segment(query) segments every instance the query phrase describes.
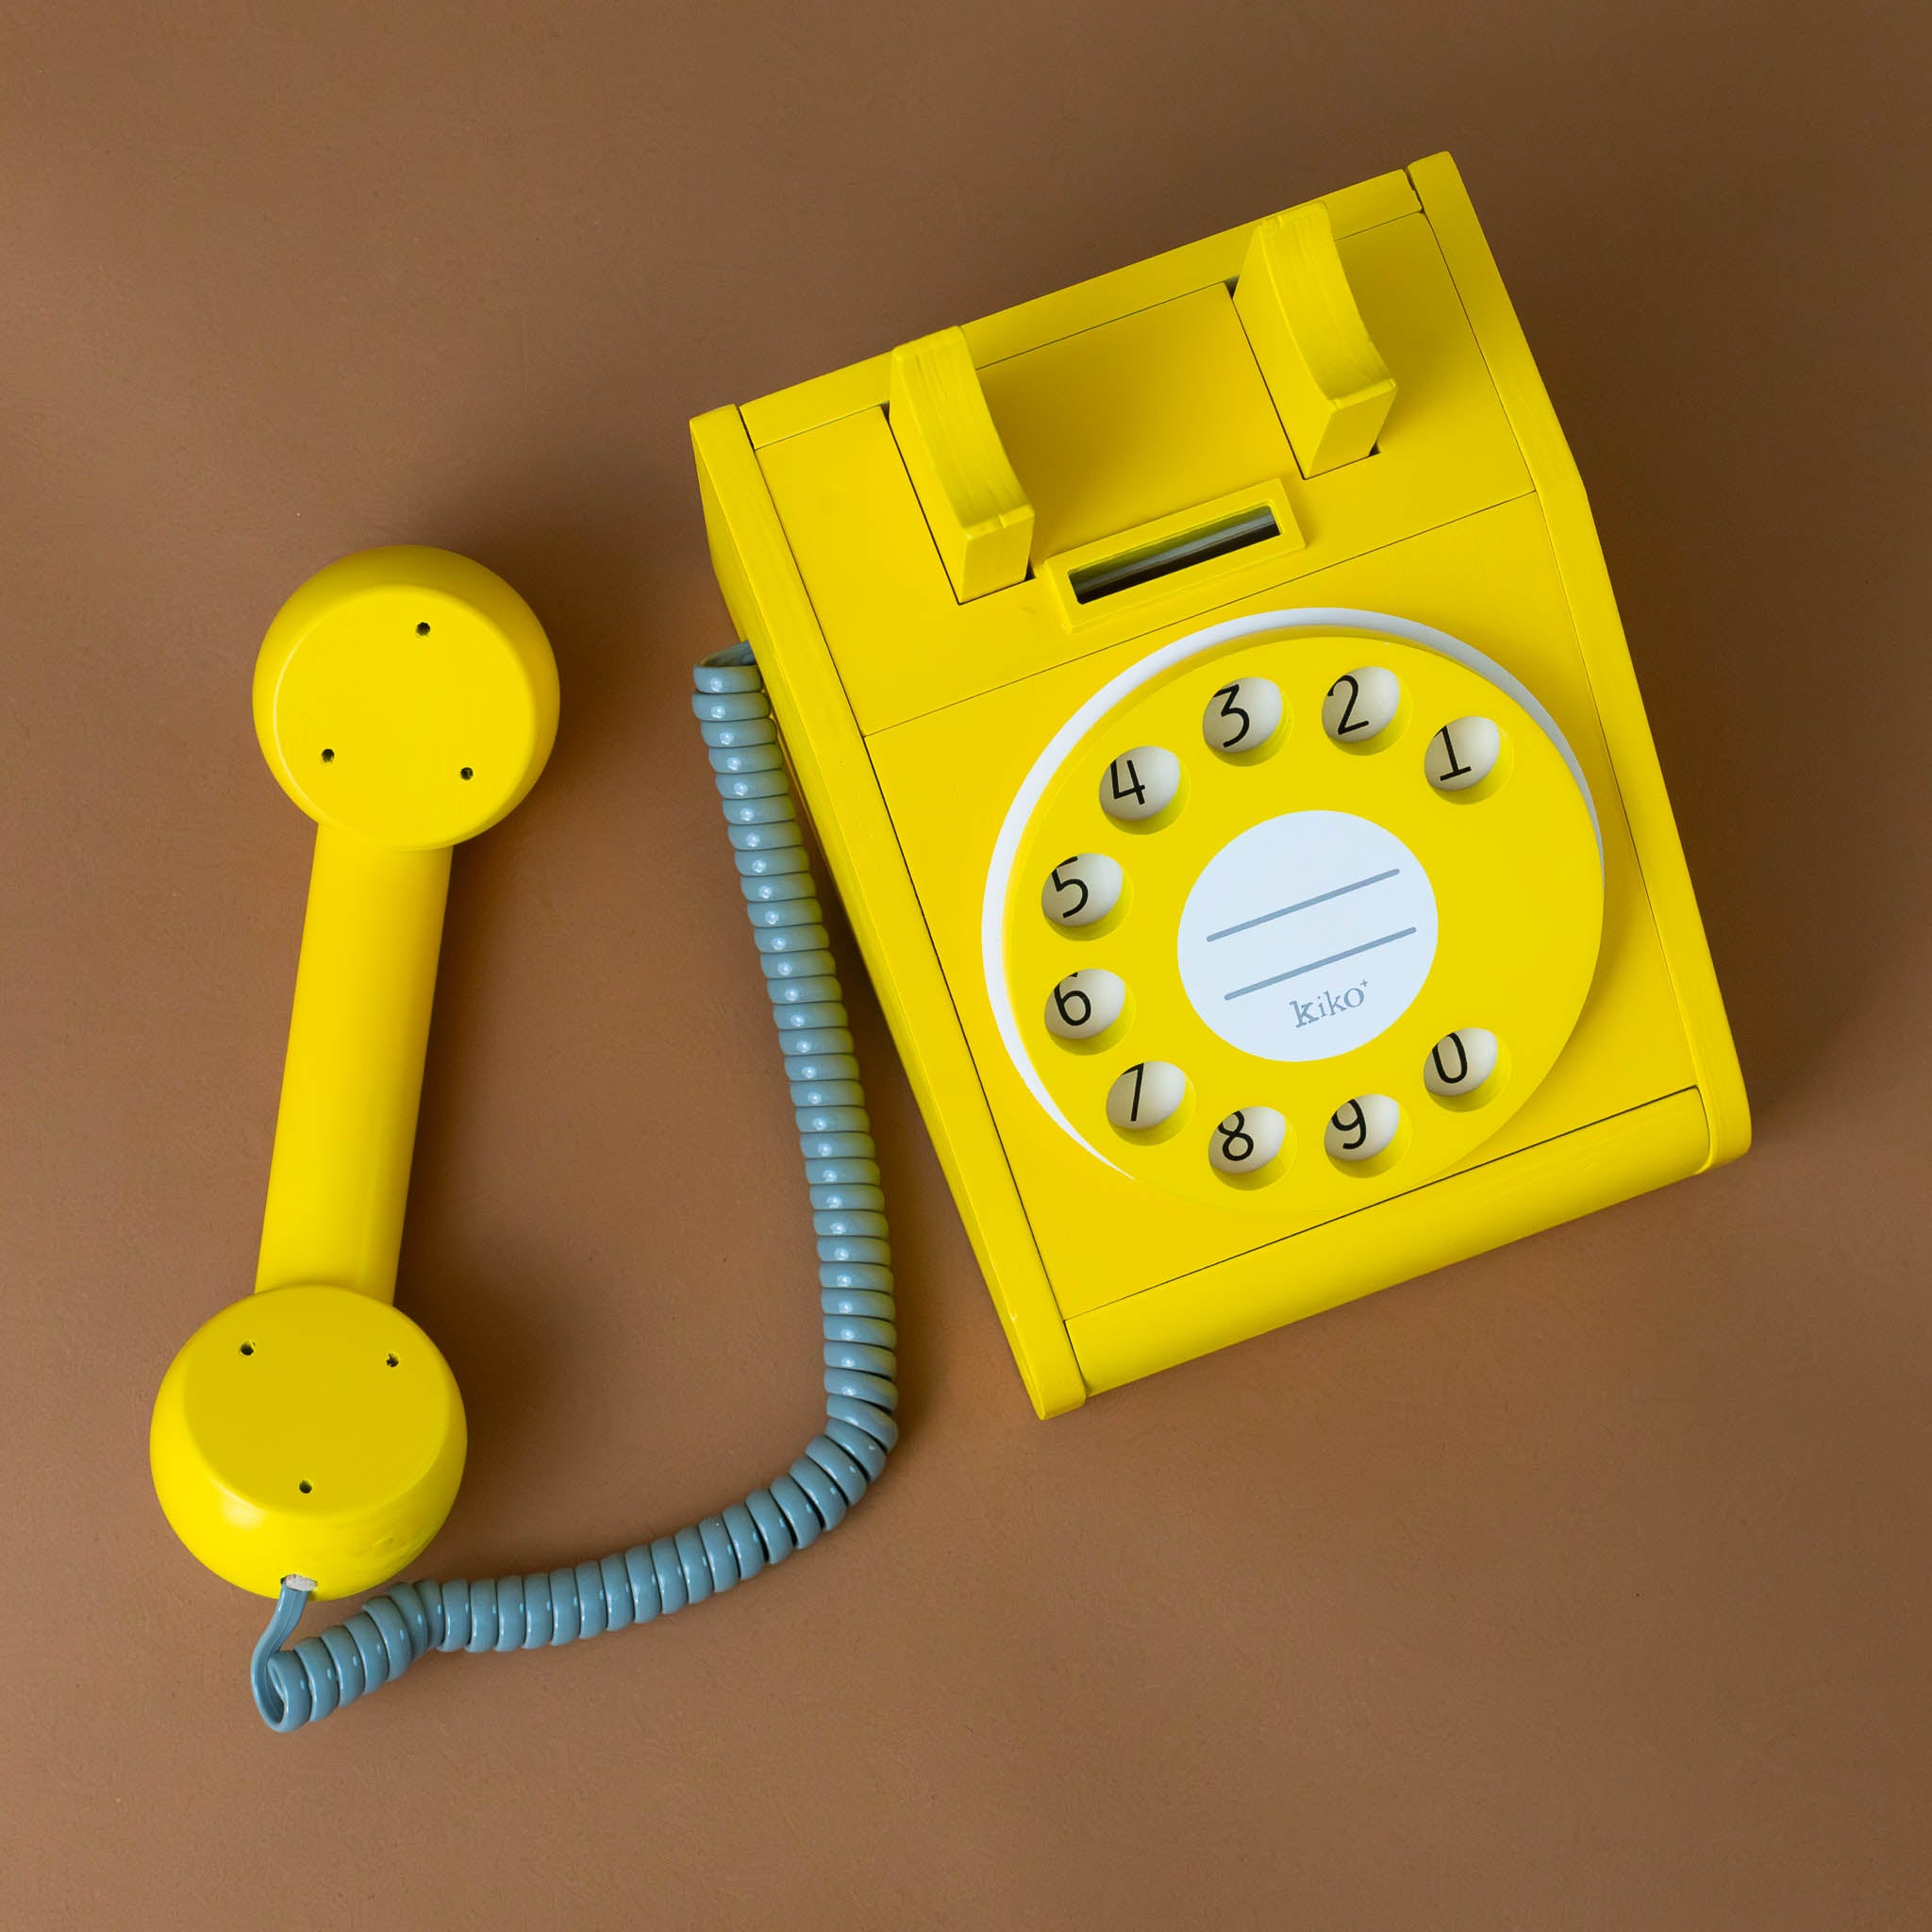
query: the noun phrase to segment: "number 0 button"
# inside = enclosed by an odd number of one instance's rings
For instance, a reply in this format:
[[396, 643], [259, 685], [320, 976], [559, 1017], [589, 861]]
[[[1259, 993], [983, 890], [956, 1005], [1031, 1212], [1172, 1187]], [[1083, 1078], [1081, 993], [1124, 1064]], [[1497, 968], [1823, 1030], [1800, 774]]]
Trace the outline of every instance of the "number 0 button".
[[1182, 770], [1175, 755], [1162, 747], [1144, 744], [1122, 755], [1110, 763], [1101, 780], [1099, 791], [1101, 807], [1111, 818], [1131, 822], [1152, 819], [1166, 808], [1178, 793]]
[[1174, 1116], [1187, 1096], [1187, 1078], [1181, 1069], [1172, 1063], [1149, 1061], [1131, 1066], [1113, 1082], [1107, 1098], [1106, 1108], [1108, 1120], [1117, 1128], [1125, 1133], [1143, 1132], [1159, 1126]]
[[1425, 1089], [1441, 1098], [1457, 1098], [1477, 1092], [1495, 1072], [1501, 1052], [1497, 1036], [1488, 1029], [1466, 1027], [1448, 1033], [1433, 1046], [1424, 1064], [1423, 1074]]
[[1047, 918], [1062, 927], [1089, 926], [1105, 918], [1118, 903], [1125, 882], [1123, 868], [1110, 855], [1088, 853], [1075, 855], [1054, 868], [1042, 888], [1041, 906]]
[[1044, 1018], [1048, 1030], [1062, 1040], [1082, 1041], [1097, 1038], [1119, 1019], [1125, 1006], [1126, 987], [1120, 975], [1104, 969], [1087, 969], [1068, 974], [1054, 986], [1046, 1003]]

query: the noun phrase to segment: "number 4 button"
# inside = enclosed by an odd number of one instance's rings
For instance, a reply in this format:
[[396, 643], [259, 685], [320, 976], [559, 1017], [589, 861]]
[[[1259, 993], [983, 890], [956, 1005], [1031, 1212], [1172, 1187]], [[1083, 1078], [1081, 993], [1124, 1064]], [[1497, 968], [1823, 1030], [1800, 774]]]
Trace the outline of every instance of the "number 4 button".
[[1099, 784], [1101, 808], [1115, 820], [1131, 822], [1151, 819], [1165, 809], [1178, 794], [1182, 771], [1177, 757], [1161, 746], [1142, 745], [1122, 755], [1111, 762]]

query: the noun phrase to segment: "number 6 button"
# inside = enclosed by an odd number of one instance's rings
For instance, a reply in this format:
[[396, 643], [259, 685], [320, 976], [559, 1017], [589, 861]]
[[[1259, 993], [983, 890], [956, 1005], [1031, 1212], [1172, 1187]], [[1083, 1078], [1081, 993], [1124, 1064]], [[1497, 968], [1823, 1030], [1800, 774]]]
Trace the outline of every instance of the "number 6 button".
[[1104, 969], [1086, 969], [1064, 976], [1053, 989], [1046, 1003], [1044, 1018], [1048, 1030], [1060, 1039], [1078, 1041], [1094, 1039], [1114, 1024], [1125, 1008], [1126, 987], [1120, 975]]

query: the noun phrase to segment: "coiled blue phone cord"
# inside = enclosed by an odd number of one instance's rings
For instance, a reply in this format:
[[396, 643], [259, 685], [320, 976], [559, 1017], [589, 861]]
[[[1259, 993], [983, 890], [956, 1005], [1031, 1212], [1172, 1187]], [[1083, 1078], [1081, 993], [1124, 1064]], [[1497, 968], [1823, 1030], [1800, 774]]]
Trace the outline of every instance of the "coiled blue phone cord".
[[573, 1569], [490, 1579], [396, 1583], [345, 1621], [284, 1649], [315, 1584], [304, 1577], [285, 1578], [274, 1613], [252, 1656], [252, 1685], [257, 1707], [271, 1728], [285, 1733], [320, 1720], [396, 1678], [425, 1651], [508, 1651], [560, 1644], [648, 1622], [732, 1589], [836, 1527], [879, 1475], [897, 1439], [894, 1298], [879, 1175], [844, 1007], [763, 681], [748, 645], [737, 644], [696, 667], [693, 707], [709, 755], [786, 1062], [814, 1215], [823, 1315], [826, 1422], [788, 1472], [698, 1524]]

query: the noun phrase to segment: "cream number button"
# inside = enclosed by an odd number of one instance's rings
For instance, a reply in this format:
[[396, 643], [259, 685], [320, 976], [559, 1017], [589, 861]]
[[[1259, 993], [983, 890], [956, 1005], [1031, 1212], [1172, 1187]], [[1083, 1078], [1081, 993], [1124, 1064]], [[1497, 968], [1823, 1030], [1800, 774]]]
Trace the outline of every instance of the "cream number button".
[[1134, 822], [1153, 818], [1165, 809], [1177, 795], [1182, 773], [1178, 758], [1161, 746], [1141, 745], [1114, 758], [1102, 777], [1098, 793], [1103, 810], [1118, 821]]
[[1203, 736], [1211, 749], [1229, 756], [1259, 751], [1274, 737], [1281, 723], [1284, 708], [1279, 687], [1265, 678], [1246, 677], [1223, 686], [1210, 697], [1203, 716]]
[[1106, 1111], [1110, 1124], [1124, 1133], [1141, 1132], [1159, 1126], [1173, 1117], [1187, 1097], [1187, 1079], [1181, 1069], [1168, 1062], [1147, 1061], [1131, 1066], [1114, 1081], [1107, 1095]]
[[1087, 1041], [1101, 1035], [1119, 1019], [1125, 1006], [1126, 987], [1120, 975], [1104, 969], [1087, 969], [1066, 975], [1054, 986], [1046, 1003], [1044, 1018], [1048, 1030], [1061, 1040]]
[[1464, 1027], [1446, 1035], [1434, 1045], [1424, 1061], [1423, 1075], [1425, 1089], [1440, 1097], [1452, 1098], [1474, 1092], [1490, 1079], [1498, 1063], [1500, 1050], [1497, 1036], [1488, 1029]]
[[1424, 762], [1428, 781], [1438, 791], [1448, 792], [1466, 790], [1480, 784], [1492, 771], [1503, 748], [1500, 728], [1488, 718], [1473, 716], [1456, 720], [1439, 729], [1430, 740]]
[[1368, 665], [1344, 674], [1327, 690], [1323, 706], [1324, 728], [1329, 738], [1341, 745], [1364, 745], [1377, 737], [1395, 720], [1401, 702], [1401, 686], [1393, 675], [1383, 669]]
[[1237, 1110], [1219, 1123], [1210, 1136], [1208, 1154], [1210, 1165], [1219, 1173], [1238, 1176], [1256, 1174], [1280, 1154], [1286, 1138], [1286, 1119], [1278, 1110], [1264, 1107], [1252, 1107]]
[[1041, 890], [1041, 907], [1047, 918], [1058, 925], [1072, 927], [1090, 925], [1105, 918], [1119, 901], [1125, 878], [1119, 863], [1107, 854], [1077, 854], [1054, 867]]
[[1371, 1094], [1355, 1097], [1343, 1103], [1330, 1118], [1324, 1132], [1325, 1150], [1337, 1161], [1360, 1162], [1373, 1159], [1391, 1145], [1402, 1124], [1399, 1105], [1387, 1095]]

